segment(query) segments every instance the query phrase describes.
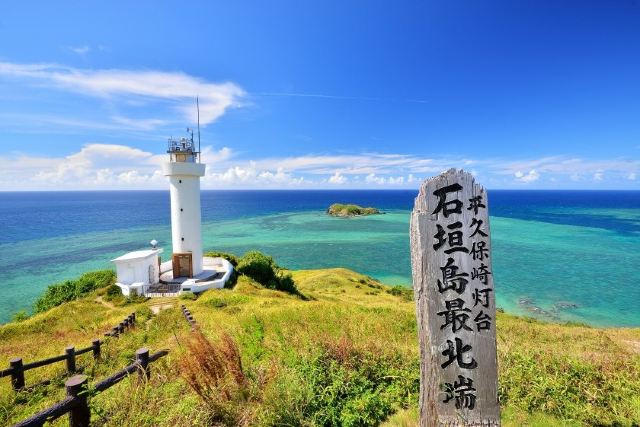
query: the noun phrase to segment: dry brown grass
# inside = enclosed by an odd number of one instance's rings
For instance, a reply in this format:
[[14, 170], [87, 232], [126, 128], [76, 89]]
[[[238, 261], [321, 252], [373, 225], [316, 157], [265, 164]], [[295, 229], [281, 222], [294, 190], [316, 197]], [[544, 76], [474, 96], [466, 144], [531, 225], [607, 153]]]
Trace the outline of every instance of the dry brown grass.
[[181, 373], [189, 386], [200, 398], [205, 404], [210, 417], [210, 422], [215, 425], [249, 425], [251, 418], [248, 406], [241, 404], [248, 402], [250, 394], [249, 383], [243, 369], [240, 352], [236, 343], [226, 332], [222, 332], [218, 342], [212, 342], [197, 328], [189, 338], [186, 345], [187, 351], [181, 363]]

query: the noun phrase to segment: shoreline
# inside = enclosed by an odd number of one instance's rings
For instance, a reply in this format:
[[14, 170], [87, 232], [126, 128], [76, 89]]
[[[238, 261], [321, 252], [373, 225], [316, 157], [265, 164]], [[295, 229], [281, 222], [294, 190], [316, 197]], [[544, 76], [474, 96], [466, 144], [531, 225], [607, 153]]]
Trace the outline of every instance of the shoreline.
[[[601, 324], [579, 320], [565, 319], [532, 315], [530, 314], [540, 310], [546, 313], [550, 312], [534, 304], [534, 300], [523, 297], [524, 303], [520, 300], [515, 304], [505, 305], [496, 303], [496, 311], [525, 321], [543, 324], [571, 327], [583, 327], [592, 329], [609, 330], [617, 330], [636, 329], [640, 328], [640, 324], [636, 325], [613, 325]], [[336, 267], [317, 268], [285, 269], [295, 274], [339, 270], [343, 270], [353, 274], [361, 275], [372, 279], [389, 288], [400, 287], [408, 289], [412, 289], [412, 285], [408, 284], [388, 283], [378, 278], [343, 267], [335, 266]], [[22, 310], [18, 310], [8, 314], [7, 321], [0, 321], [0, 327], [20, 322], [11, 319]], [[565, 307], [558, 307], [559, 309], [564, 308], [577, 308], [576, 304], [565, 302], [559, 302], [555, 304], [561, 306], [568, 305]], [[81, 274], [93, 273], [96, 270], [88, 270]], [[28, 310], [29, 319], [33, 316], [32, 310]], [[527, 311], [525, 307], [530, 307], [538, 310]], [[44, 294], [47, 288], [44, 288], [38, 298]], [[107, 270], [116, 271], [113, 269], [107, 268]], [[513, 307], [521, 307], [518, 309], [513, 309]], [[153, 302], [153, 297], [148, 300]], [[58, 284], [65, 280], [60, 280]], [[51, 283], [46, 286], [55, 284]], [[63, 304], [67, 304], [72, 301]]]

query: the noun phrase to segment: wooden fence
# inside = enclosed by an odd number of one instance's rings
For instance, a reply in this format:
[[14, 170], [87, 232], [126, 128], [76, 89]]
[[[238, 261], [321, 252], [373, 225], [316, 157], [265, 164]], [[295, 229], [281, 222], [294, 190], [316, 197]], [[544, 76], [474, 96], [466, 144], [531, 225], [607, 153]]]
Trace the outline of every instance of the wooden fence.
[[110, 331], [104, 334], [106, 336], [116, 337], [123, 333], [124, 333], [125, 329], [134, 325], [136, 320], [135, 311], [128, 316], [121, 322], [117, 326], [113, 327]]
[[36, 427], [43, 426], [45, 422], [50, 422], [68, 413], [70, 427], [88, 427], [90, 423], [90, 410], [88, 400], [88, 395], [104, 391], [116, 384], [129, 375], [137, 372], [140, 380], [145, 381], [150, 378], [150, 369], [149, 364], [168, 354], [168, 350], [162, 350], [149, 356], [149, 350], [145, 348], [137, 349], [135, 362], [94, 385], [93, 390], [89, 390], [87, 377], [82, 375], [73, 376], [65, 382], [66, 398], [50, 407], [43, 410], [29, 418], [17, 423], [12, 427]]
[[185, 318], [189, 323], [193, 330], [194, 329], [198, 326], [197, 325], [196, 320], [195, 320], [190, 312], [186, 307], [185, 304], [181, 305], [181, 309]]
[[[18, 391], [25, 388], [25, 371], [55, 363], [65, 361], [68, 375], [72, 375], [76, 373], [76, 357], [85, 353], [92, 352], [93, 356], [95, 360], [99, 359], [101, 352], [101, 346], [104, 342], [98, 339], [92, 341], [90, 346], [77, 350], [72, 346], [65, 348], [64, 354], [41, 360], [25, 364], [21, 358], [17, 357], [10, 360], [9, 368], [4, 370], [0, 370], [0, 378], [7, 376], [11, 376], [11, 383], [14, 390]], [[135, 313], [131, 313], [125, 320], [115, 327], [109, 332], [104, 335], [107, 336], [115, 337], [124, 332], [126, 328], [133, 326], [135, 322]], [[44, 381], [43, 385], [50, 381]]]

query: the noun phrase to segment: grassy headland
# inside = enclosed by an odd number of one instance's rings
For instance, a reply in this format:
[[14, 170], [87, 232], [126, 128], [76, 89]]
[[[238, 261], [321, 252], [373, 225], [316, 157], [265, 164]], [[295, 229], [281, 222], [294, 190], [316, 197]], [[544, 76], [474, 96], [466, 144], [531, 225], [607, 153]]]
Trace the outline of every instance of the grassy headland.
[[332, 216], [341, 217], [345, 217], [362, 216], [379, 214], [381, 213], [377, 208], [369, 207], [363, 207], [353, 204], [346, 204], [334, 203], [327, 209], [327, 213]]
[[[388, 287], [370, 278], [345, 269], [290, 271], [297, 293], [266, 288], [247, 275], [240, 275], [233, 289], [209, 290], [195, 300], [158, 299], [106, 302], [104, 287], [20, 322], [0, 326], [0, 367], [8, 366], [8, 359], [20, 355], [27, 362], [61, 353], [65, 345], [85, 346], [134, 309], [140, 319], [136, 329], [106, 343], [104, 360], [94, 364], [89, 355], [78, 360], [85, 373], [98, 381], [129, 363], [137, 347], [170, 348], [169, 356], [152, 365], [151, 386], [142, 387], [128, 380], [90, 399], [95, 421], [105, 425], [169, 426], [218, 425], [366, 426], [371, 425], [415, 426], [419, 378], [415, 315], [410, 289]], [[551, 324], [500, 313], [497, 319], [500, 396], [505, 426], [640, 425], [640, 329], [598, 329], [577, 325]], [[0, 379], [0, 426], [18, 421], [63, 398], [64, 363], [27, 371], [27, 384], [55, 378], [53, 385], [37, 387], [31, 392], [13, 393], [8, 378]], [[191, 333], [177, 306], [185, 302], [199, 323], [202, 335]], [[154, 315], [149, 306], [160, 303], [174, 305]], [[209, 367], [216, 366], [217, 380], [212, 377]], [[65, 418], [55, 424], [66, 425]]]

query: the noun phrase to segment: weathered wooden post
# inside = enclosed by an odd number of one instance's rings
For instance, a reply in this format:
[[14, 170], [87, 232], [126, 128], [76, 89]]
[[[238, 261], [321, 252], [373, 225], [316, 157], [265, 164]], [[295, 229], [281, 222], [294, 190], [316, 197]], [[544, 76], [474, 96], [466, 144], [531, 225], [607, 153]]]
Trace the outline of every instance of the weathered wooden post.
[[136, 361], [138, 365], [138, 372], [140, 380], [146, 380], [150, 379], [149, 356], [149, 350], [146, 348], [141, 348], [136, 351]]
[[25, 386], [25, 380], [23, 364], [22, 358], [14, 358], [10, 360], [11, 376], [11, 382], [13, 389], [17, 391], [23, 389]]
[[74, 406], [69, 413], [69, 423], [70, 427], [90, 427], [90, 410], [87, 399], [88, 381], [86, 376], [80, 375], [75, 375], [65, 382], [66, 393], [68, 397], [73, 397], [75, 402]]
[[75, 348], [72, 346], [68, 346], [70, 347], [65, 348], [66, 362], [67, 370], [68, 374], [72, 374], [76, 372], [76, 371]]
[[497, 394], [497, 365], [494, 292], [491, 262], [491, 249], [487, 195], [485, 189], [475, 182], [472, 175], [461, 170], [452, 169], [422, 183], [412, 214], [410, 229], [412, 269], [421, 359], [420, 426], [500, 426], [500, 412]]
[[101, 352], [101, 341], [98, 339], [92, 341], [92, 351], [94, 359], [97, 360], [100, 358]]

